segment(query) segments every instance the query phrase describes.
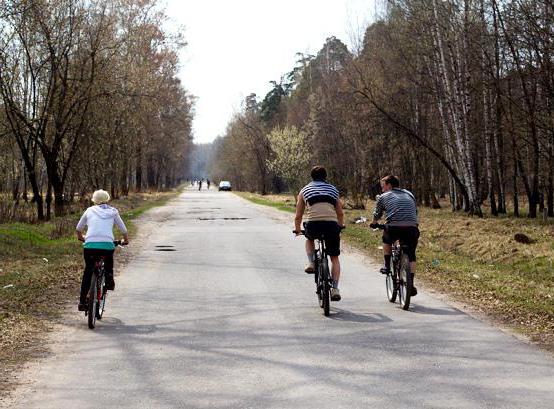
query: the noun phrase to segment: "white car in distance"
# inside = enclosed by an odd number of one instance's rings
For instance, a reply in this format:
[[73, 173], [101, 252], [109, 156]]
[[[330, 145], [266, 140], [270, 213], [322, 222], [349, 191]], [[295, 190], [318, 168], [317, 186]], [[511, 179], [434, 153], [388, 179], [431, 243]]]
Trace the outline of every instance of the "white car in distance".
[[219, 183], [219, 187], [218, 190], [221, 191], [231, 191], [231, 183], [228, 181], [222, 181]]

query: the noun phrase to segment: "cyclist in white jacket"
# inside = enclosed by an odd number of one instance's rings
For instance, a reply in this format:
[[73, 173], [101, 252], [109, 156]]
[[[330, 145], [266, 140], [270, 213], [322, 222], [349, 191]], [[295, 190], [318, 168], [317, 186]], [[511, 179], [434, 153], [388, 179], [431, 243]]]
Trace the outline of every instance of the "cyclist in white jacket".
[[[76, 229], [77, 239], [84, 242], [83, 247], [84, 251], [85, 267], [82, 280], [79, 305], [78, 307], [79, 311], [83, 311], [87, 309], [86, 299], [95, 265], [95, 261], [100, 257], [104, 257], [105, 262], [106, 284], [106, 290], [114, 290], [115, 284], [113, 277], [113, 253], [115, 249], [113, 231], [113, 225], [115, 224], [123, 235], [123, 239], [122, 244], [128, 244], [128, 233], [125, 225], [116, 208], [112, 207], [107, 204], [110, 199], [108, 192], [102, 190], [98, 190], [93, 193], [92, 199], [94, 206], [89, 207], [84, 213], [78, 223]], [[85, 237], [82, 235], [87, 226]]]

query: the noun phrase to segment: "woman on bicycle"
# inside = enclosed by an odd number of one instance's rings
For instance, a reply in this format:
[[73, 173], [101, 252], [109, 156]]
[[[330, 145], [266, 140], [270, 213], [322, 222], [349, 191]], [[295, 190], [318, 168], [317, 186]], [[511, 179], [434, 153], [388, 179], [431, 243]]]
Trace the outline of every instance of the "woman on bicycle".
[[[82, 280], [79, 305], [78, 307], [79, 311], [85, 311], [87, 306], [87, 294], [89, 290], [96, 260], [100, 257], [104, 257], [105, 262], [106, 284], [105, 288], [108, 290], [114, 290], [115, 284], [113, 277], [113, 253], [115, 249], [113, 231], [113, 225], [115, 224], [123, 235], [123, 240], [122, 244], [128, 244], [128, 232], [124, 223], [121, 218], [117, 209], [107, 204], [110, 199], [110, 195], [105, 190], [98, 190], [93, 193], [92, 199], [93, 205], [86, 210], [79, 221], [76, 227], [77, 239], [83, 242], [85, 266]], [[82, 236], [86, 227], [86, 236]]]

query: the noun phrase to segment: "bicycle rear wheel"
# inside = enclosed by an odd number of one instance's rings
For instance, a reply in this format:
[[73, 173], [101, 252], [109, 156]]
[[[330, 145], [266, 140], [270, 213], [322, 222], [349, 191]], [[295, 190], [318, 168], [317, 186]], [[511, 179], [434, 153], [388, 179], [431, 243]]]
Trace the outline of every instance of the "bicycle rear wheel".
[[410, 305], [412, 289], [413, 287], [413, 275], [411, 274], [409, 260], [407, 255], [403, 254], [400, 261], [400, 265], [399, 290], [399, 298], [400, 304], [403, 310], [408, 310]]
[[97, 309], [97, 276], [95, 271], [92, 277], [88, 300], [88, 327], [94, 330], [96, 321], [97, 313], [96, 315]]
[[326, 258], [322, 260], [321, 267], [321, 285], [322, 305], [324, 316], [330, 316], [330, 288], [329, 277], [330, 277], [328, 263]]

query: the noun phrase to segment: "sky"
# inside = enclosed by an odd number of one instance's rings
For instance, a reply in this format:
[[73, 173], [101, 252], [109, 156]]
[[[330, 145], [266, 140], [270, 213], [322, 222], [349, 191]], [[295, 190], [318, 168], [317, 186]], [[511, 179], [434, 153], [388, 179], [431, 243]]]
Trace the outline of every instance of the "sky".
[[168, 14], [174, 26], [184, 26], [184, 36], [188, 44], [180, 54], [181, 67], [179, 75], [184, 85], [196, 98], [193, 129], [195, 143], [207, 143], [224, 134], [227, 125], [233, 114], [239, 111], [244, 97], [253, 92], [262, 98], [270, 89], [269, 81], [274, 80], [278, 81], [283, 74], [290, 72], [295, 65], [297, 52], [316, 54], [329, 36], [336, 36], [350, 47], [355, 48], [364, 29], [371, 20], [375, 11], [374, 0], [166, 0]]

